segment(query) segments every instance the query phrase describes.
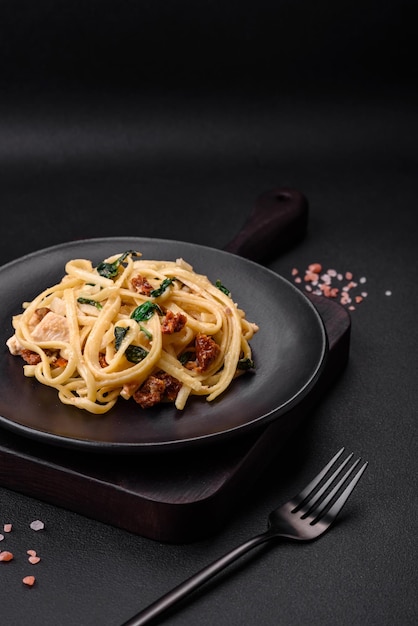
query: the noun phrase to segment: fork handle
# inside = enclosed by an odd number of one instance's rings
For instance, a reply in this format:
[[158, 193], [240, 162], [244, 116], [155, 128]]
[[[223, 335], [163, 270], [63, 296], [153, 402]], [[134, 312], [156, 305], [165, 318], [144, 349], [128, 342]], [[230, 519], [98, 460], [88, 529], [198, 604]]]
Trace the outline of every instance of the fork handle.
[[248, 540], [241, 544], [199, 571], [167, 593], [123, 624], [122, 626], [142, 626], [158, 616], [191, 593], [229, 565], [257, 546], [273, 538], [276, 535], [268, 530], [267, 531]]

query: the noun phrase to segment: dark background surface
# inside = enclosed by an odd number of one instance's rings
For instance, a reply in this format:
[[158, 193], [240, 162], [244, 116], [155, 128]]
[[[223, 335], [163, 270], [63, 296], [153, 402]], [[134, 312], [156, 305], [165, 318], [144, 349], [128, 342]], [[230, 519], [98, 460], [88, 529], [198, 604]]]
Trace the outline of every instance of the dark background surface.
[[22, 559], [0, 564], [1, 617], [10, 625], [117, 625], [199, 568], [249, 536], [264, 529], [269, 511], [295, 493], [342, 444], [371, 462], [339, 525], [317, 543], [299, 546], [284, 543], [256, 554], [226, 573], [165, 622], [172, 624], [338, 624], [406, 625], [416, 623], [416, 478], [417, 292], [416, 288], [417, 236], [416, 179], [417, 93], [412, 61], [413, 37], [412, 2], [257, 2], [255, 6], [238, 2], [65, 2], [0, 1], [0, 190], [1, 224], [0, 264], [44, 247], [86, 237], [132, 235], [183, 240], [221, 248], [237, 233], [261, 191], [283, 185], [303, 191], [310, 203], [309, 229], [305, 240], [273, 261], [269, 266], [290, 280], [292, 267], [303, 269], [313, 261], [367, 278], [367, 298], [353, 311], [350, 362], [342, 377], [289, 444], [221, 532], [193, 544], [167, 546], [5, 489], [0, 489], [0, 527], [11, 520], [15, 529], [0, 545], [18, 554], [31, 547], [30, 520], [43, 519], [47, 530], [35, 537], [42, 562], [36, 566], [37, 586], [29, 591], [21, 585]]

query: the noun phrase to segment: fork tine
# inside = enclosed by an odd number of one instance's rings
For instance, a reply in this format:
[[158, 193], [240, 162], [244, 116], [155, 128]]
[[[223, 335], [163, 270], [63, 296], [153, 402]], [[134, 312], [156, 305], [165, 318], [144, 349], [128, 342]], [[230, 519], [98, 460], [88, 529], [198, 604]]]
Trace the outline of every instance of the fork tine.
[[[326, 482], [323, 486], [306, 505], [302, 518], [313, 515], [317, 518], [323, 513], [328, 505], [336, 495], [342, 486], [356, 467], [361, 459], [357, 459], [353, 466], [349, 469], [340, 477], [344, 468], [349, 460], [353, 457], [351, 453], [344, 463], [334, 473]], [[329, 492], [328, 489], [337, 478], [338, 481]], [[321, 499], [325, 492], [326, 494], [325, 498]]]
[[[296, 505], [292, 512], [294, 512], [300, 508], [304, 502], [314, 491], [328, 473], [331, 468], [341, 456], [345, 448], [341, 448], [327, 464], [307, 486], [295, 497], [293, 501], [296, 502]], [[319, 495], [321, 495], [333, 478], [333, 477], [320, 489]], [[342, 467], [350, 460], [348, 458]], [[341, 470], [341, 466], [337, 472], [337, 473]]]
[[[321, 482], [329, 473], [345, 449], [343, 447], [321, 471], [293, 501], [295, 505], [291, 513], [301, 512], [300, 518], [304, 519], [309, 516], [311, 519], [310, 524], [315, 524], [321, 517], [331, 523], [335, 518], [342, 508], [368, 465], [366, 461], [353, 477], [353, 472], [361, 461], [360, 457], [346, 472], [342, 472], [352, 458], [353, 452], [348, 456], [331, 475], [327, 478], [322, 486], [320, 486]], [[350, 481], [342, 492], [328, 510], [326, 509], [336, 497], [341, 489], [347, 482], [351, 475]]]
[[[322, 519], [331, 524], [340, 512], [347, 501], [368, 465], [367, 460], [359, 469], [333, 504], [325, 514]], [[321, 504], [321, 510], [318, 514], [317, 517], [311, 524], [315, 523], [319, 515], [321, 515], [332, 498], [337, 492], [340, 487], [357, 466], [361, 459], [357, 461], [342, 480], [341, 480], [333, 491], [334, 493], [325, 499]]]

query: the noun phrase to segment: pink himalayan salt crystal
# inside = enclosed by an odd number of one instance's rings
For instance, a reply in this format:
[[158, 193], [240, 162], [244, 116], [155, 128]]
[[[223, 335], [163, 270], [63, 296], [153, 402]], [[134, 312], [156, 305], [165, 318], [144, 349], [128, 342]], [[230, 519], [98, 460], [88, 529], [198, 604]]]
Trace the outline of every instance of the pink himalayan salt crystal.
[[[368, 294], [363, 290], [360, 295], [354, 294], [350, 297], [348, 293], [359, 285], [367, 282], [366, 276], [362, 276], [357, 282], [353, 280], [354, 276], [352, 271], [348, 271], [341, 273], [332, 267], [324, 272], [320, 263], [310, 263], [305, 271], [303, 281], [305, 284], [305, 290], [316, 295], [323, 295], [329, 298], [335, 298], [339, 297], [340, 304], [347, 307], [350, 310], [355, 310], [354, 302], [358, 304], [363, 301]], [[302, 280], [299, 269], [296, 266], [291, 271], [295, 283], [301, 284]], [[347, 281], [340, 287], [333, 286], [333, 280], [338, 282]], [[385, 295], [391, 295], [391, 292], [387, 291]]]
[[28, 561], [32, 564], [36, 564], [42, 559], [36, 555], [34, 556], [29, 556]]

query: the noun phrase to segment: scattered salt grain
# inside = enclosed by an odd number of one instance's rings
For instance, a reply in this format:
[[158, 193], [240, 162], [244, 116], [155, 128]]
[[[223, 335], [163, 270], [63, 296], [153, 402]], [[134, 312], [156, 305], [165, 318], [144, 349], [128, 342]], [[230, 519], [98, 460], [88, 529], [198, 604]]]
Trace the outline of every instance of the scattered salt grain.
[[[360, 295], [355, 293], [357, 287], [366, 283], [366, 277], [362, 276], [358, 281], [354, 279], [354, 275], [352, 271], [339, 272], [333, 268], [324, 271], [320, 263], [315, 262], [308, 265], [304, 272], [300, 272], [298, 268], [294, 267], [291, 271], [295, 283], [299, 285], [302, 281], [301, 274], [303, 274], [304, 290], [319, 296], [336, 299], [341, 305], [347, 308], [351, 311], [356, 309], [355, 304], [359, 304], [368, 296], [367, 292], [363, 291]], [[390, 291], [385, 293], [390, 296]]]
[[322, 271], [322, 265], [318, 263], [313, 263], [308, 266], [308, 270], [313, 273], [318, 274]]
[[392, 291], [388, 290], [386, 290], [385, 293], [386, 296], [390, 296], [392, 295]]
[[[37, 554], [36, 550], [32, 549], [28, 549], [26, 552], [28, 556], [28, 561], [32, 566], [38, 563], [42, 560]], [[7, 550], [0, 551], [0, 562], [4, 562], [6, 563], [14, 560], [14, 554]], [[28, 587], [32, 587], [36, 583], [36, 579], [33, 575], [29, 575], [22, 578], [22, 583]], [[45, 525], [41, 520], [35, 520], [30, 523], [30, 529], [37, 531], [44, 529]], [[5, 523], [3, 526], [3, 531], [8, 533], [12, 531], [13, 525], [10, 523]], [[4, 540], [5, 536], [0, 533], [0, 541]]]
[[41, 560], [39, 556], [37, 554], [35, 550], [31, 549], [27, 550], [27, 552], [28, 556], [29, 554], [28, 561], [32, 564], [37, 564]]
[[36, 564], [41, 560], [40, 557], [36, 556], [29, 556], [28, 561], [32, 564]]

